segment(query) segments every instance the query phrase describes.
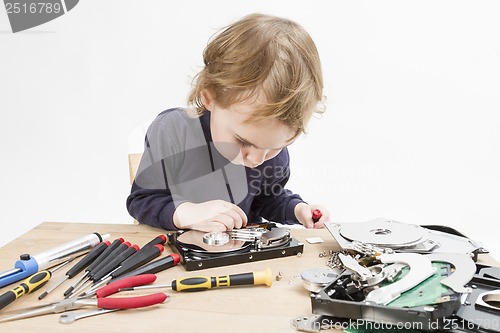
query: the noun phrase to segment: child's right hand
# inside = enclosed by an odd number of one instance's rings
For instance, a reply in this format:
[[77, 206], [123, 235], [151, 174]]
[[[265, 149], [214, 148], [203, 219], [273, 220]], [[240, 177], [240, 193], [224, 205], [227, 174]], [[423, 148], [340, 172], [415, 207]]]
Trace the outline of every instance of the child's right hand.
[[190, 229], [208, 232], [218, 231], [223, 232], [227, 230], [238, 229], [246, 226], [247, 222], [247, 216], [241, 208], [231, 203], [221, 200], [212, 200], [206, 202], [197, 204], [189, 202], [181, 203], [176, 209], [173, 218], [174, 223], [177, 228], [184, 229]]

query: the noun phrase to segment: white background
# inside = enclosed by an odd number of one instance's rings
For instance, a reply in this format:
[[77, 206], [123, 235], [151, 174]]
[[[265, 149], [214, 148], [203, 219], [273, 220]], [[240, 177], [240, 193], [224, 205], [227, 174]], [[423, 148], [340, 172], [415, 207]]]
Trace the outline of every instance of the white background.
[[332, 210], [334, 222], [353, 222], [382, 217], [410, 223], [448, 225], [483, 243], [499, 259], [500, 253], [498, 238], [500, 175], [500, 2], [493, 1], [327, 1], [285, 1], [112, 1], [82, 0], [72, 11], [53, 21], [21, 33], [12, 34], [5, 10], [0, 8], [0, 133], [1, 224], [0, 244], [4, 244], [44, 221], [66, 221], [102, 223], [133, 223], [124, 206], [129, 189], [127, 153], [141, 151], [144, 129], [153, 117], [166, 108], [184, 105], [191, 79], [202, 65], [201, 53], [208, 40], [218, 29], [248, 13], [261, 12], [291, 18], [305, 27], [316, 42], [323, 64], [328, 111], [322, 118], [311, 120], [308, 135], [300, 138], [292, 147], [292, 176], [289, 187], [308, 201], [324, 203]]

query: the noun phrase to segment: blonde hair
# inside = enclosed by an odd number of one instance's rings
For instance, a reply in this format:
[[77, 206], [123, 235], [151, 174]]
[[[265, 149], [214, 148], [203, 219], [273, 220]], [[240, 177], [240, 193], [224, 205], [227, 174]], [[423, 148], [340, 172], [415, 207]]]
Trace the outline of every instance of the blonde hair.
[[208, 91], [217, 104], [224, 108], [262, 94], [265, 100], [259, 109], [248, 118], [247, 122], [255, 122], [268, 118], [275, 118], [296, 132], [297, 137], [304, 129], [313, 112], [323, 112], [317, 106], [323, 99], [323, 80], [320, 61], [317, 49], [310, 35], [299, 25], [291, 20], [262, 14], [251, 14], [225, 28], [209, 42], [203, 53], [204, 67], [195, 78], [193, 87], [188, 98], [188, 103], [194, 106], [200, 116], [205, 110], [201, 97], [202, 90]]

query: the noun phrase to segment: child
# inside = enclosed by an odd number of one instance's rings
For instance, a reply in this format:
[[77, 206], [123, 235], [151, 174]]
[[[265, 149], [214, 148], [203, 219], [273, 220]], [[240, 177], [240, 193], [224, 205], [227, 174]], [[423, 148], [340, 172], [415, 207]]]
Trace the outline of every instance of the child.
[[[290, 176], [288, 146], [300, 135], [322, 99], [323, 82], [319, 57], [314, 42], [304, 29], [293, 21], [268, 15], [251, 14], [224, 29], [210, 42], [204, 51], [204, 67], [195, 79], [195, 84], [189, 96], [190, 109], [175, 108], [164, 111], [152, 123], [146, 136], [145, 149], [127, 204], [128, 211], [140, 223], [169, 230], [192, 229], [206, 232], [232, 230], [265, 219], [286, 224], [300, 223], [308, 228], [321, 228], [331, 215], [324, 206], [307, 204], [297, 195], [284, 188]], [[312, 213], [316, 209], [322, 210], [322, 218], [314, 224]]]

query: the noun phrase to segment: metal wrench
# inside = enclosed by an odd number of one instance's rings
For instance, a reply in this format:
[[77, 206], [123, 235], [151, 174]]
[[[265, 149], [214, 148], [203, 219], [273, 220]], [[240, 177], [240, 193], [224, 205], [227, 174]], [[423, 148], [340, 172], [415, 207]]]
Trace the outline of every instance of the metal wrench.
[[122, 309], [96, 309], [98, 310], [93, 310], [85, 312], [76, 313], [72, 313], [62, 314], [59, 319], [59, 323], [68, 324], [70, 324], [77, 320], [84, 318], [98, 315], [116, 311], [121, 310]]

